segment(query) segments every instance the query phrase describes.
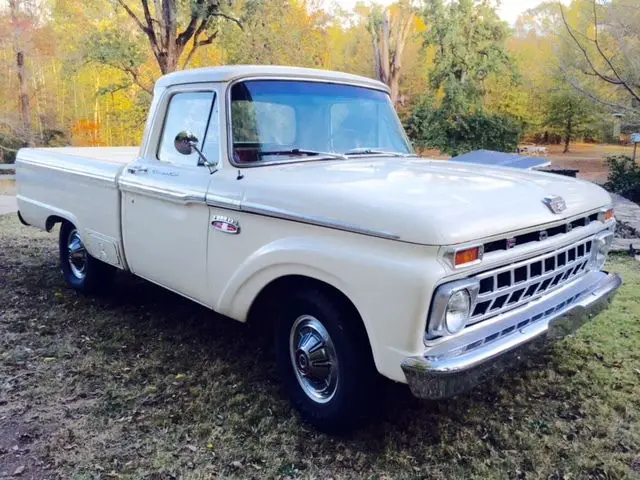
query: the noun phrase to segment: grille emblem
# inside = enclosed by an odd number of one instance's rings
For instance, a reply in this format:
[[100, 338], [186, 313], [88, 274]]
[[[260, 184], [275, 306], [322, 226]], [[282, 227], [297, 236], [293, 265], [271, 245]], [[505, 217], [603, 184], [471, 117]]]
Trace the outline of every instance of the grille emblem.
[[559, 196], [555, 195], [551, 195], [543, 198], [542, 202], [549, 208], [552, 213], [557, 214], [563, 212], [566, 208], [566, 204], [563, 198]]
[[213, 229], [226, 233], [231, 234], [236, 234], [240, 233], [240, 226], [238, 221], [230, 217], [222, 216], [217, 215], [212, 218], [211, 224]]
[[506, 241], [506, 248], [509, 249], [514, 248], [516, 245], [516, 238], [508, 238]]
[[539, 239], [540, 241], [544, 241], [544, 240], [548, 239], [548, 231], [544, 230], [543, 230], [539, 232]]

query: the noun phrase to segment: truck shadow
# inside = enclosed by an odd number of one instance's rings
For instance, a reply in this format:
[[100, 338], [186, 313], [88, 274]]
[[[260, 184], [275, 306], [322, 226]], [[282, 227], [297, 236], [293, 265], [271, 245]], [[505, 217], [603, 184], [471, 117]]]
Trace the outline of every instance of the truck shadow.
[[[298, 420], [278, 386], [278, 379], [274, 367], [271, 329], [257, 324], [247, 325], [239, 323], [147, 281], [122, 273], [113, 288], [96, 299], [103, 309], [125, 314], [120, 318], [132, 334], [132, 348], [140, 348], [152, 338], [162, 338], [155, 348], [169, 362], [188, 374], [194, 364], [210, 364], [222, 362], [244, 377], [253, 390], [257, 386], [278, 403], [278, 412], [285, 418]], [[502, 416], [501, 407], [511, 408], [513, 400], [527, 394], [527, 375], [532, 371], [546, 370], [553, 362], [553, 352], [549, 349], [537, 351], [536, 356], [524, 359], [511, 370], [469, 392], [450, 399], [435, 401], [420, 400], [413, 396], [406, 385], [382, 379], [377, 393], [381, 398], [380, 405], [372, 420], [355, 433], [343, 439], [371, 453], [373, 449], [385, 449], [385, 441], [372, 442], [371, 438], [386, 439], [389, 432], [410, 432], [418, 427], [420, 443], [436, 444], [442, 441], [441, 428], [465, 425], [474, 420], [468, 415], [477, 410]], [[548, 395], [537, 390], [533, 395], [542, 400]], [[307, 436], [312, 427], [304, 427], [300, 437]]]

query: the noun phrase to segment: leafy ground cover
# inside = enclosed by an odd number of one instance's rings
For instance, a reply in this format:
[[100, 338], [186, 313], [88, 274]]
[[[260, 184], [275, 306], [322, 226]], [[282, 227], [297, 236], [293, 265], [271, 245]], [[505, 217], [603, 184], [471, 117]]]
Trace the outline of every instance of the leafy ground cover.
[[382, 390], [384, 408], [375, 422], [349, 437], [337, 438], [321, 434], [302, 424], [278, 390], [267, 338], [255, 329], [220, 318], [205, 309], [149, 283], [122, 273], [113, 289], [97, 297], [83, 297], [66, 288], [58, 272], [56, 236], [25, 228], [12, 215], [0, 217], [0, 477], [30, 478], [185, 478], [436, 478], [627, 478], [640, 475], [640, 264], [624, 257], [612, 257], [608, 268], [623, 275], [625, 284], [611, 309], [569, 339], [496, 380], [456, 399], [438, 402], [416, 401], [403, 386], [389, 385]]

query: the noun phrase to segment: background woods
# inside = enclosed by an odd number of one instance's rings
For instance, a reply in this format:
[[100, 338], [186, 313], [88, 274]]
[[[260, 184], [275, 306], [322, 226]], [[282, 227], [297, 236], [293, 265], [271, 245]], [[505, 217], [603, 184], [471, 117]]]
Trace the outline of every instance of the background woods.
[[401, 0], [391, 4], [359, 3], [350, 11], [324, 0], [0, 0], [0, 66], [5, 73], [0, 79], [0, 148], [3, 162], [11, 161], [17, 148], [28, 145], [132, 145], [139, 141], [154, 82], [160, 75], [179, 69], [235, 63], [286, 64], [339, 70], [375, 77], [387, 83], [415, 145], [455, 153], [475, 148], [514, 150], [522, 139], [563, 144], [567, 151], [576, 139], [616, 142], [640, 125], [640, 64], [635, 53], [640, 47], [640, 4], [632, 0], [574, 0], [563, 5], [547, 1], [520, 16], [512, 27], [498, 17], [495, 2], [488, 0]]

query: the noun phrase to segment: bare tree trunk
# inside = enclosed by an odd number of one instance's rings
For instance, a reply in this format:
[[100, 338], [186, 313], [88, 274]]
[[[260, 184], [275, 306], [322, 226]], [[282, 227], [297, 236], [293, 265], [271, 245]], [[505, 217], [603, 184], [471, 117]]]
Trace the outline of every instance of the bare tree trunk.
[[573, 125], [572, 124], [572, 119], [573, 118], [569, 117], [565, 128], [565, 135], [564, 148], [563, 153], [568, 153], [569, 151], [569, 147], [572, 136]]
[[[148, 0], [138, 0], [142, 8], [143, 16], [139, 17], [128, 3], [136, 3], [131, 0], [117, 0], [143, 33], [147, 36], [152, 50], [162, 74], [166, 74], [177, 70], [180, 57], [188, 43], [193, 43], [185, 64], [186, 65], [196, 50], [201, 47], [213, 43], [219, 31], [209, 32], [209, 36], [203, 37], [210, 29], [212, 20], [217, 17], [232, 21], [242, 29], [241, 22], [220, 10], [220, 2], [197, 0], [185, 3], [190, 6], [190, 18], [186, 27], [179, 34], [178, 7], [184, 8], [184, 4], [174, 0], [153, 0], [155, 18], [152, 14]], [[140, 84], [137, 72], [127, 71], [142, 88], [149, 89]]]
[[[16, 68], [19, 85], [19, 99], [23, 132], [24, 138], [28, 147], [34, 147], [34, 142], [31, 121], [31, 115], [28, 90], [27, 86], [25, 60], [25, 53], [22, 47], [20, 39], [16, 36], [14, 42], [14, 48], [16, 56]], [[11, 14], [11, 18], [14, 25], [14, 34], [17, 35], [17, 27], [19, 12], [18, 0], [9, 0], [9, 5]]]
[[413, 11], [409, 11], [403, 19], [402, 13], [398, 14], [398, 18], [394, 20], [391, 13], [391, 10], [387, 8], [383, 14], [382, 22], [379, 24], [374, 24], [371, 30], [373, 45], [377, 79], [384, 83], [390, 88], [392, 102], [397, 103], [400, 97], [399, 86], [402, 70], [402, 57], [408, 35], [415, 15]]

